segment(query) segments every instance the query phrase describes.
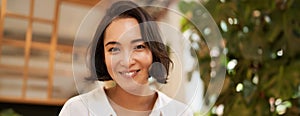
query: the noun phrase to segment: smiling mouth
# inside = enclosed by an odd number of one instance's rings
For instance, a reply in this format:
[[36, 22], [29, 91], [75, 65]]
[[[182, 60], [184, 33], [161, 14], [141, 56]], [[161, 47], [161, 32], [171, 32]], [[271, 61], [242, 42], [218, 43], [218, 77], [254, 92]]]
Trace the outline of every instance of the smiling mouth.
[[127, 71], [120, 72], [118, 73], [124, 77], [130, 78], [134, 78], [140, 70], [139, 68], [139, 70]]

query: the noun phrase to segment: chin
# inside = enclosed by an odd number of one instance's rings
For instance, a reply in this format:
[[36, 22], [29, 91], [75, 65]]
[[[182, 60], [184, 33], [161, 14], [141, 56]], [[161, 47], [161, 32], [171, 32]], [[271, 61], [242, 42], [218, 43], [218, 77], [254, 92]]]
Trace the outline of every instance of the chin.
[[128, 93], [135, 95], [143, 96], [150, 95], [150, 93], [148, 92], [152, 91], [149, 85], [147, 84], [139, 84], [135, 82], [128, 82], [126, 83], [121, 84], [117, 84], [124, 90]]

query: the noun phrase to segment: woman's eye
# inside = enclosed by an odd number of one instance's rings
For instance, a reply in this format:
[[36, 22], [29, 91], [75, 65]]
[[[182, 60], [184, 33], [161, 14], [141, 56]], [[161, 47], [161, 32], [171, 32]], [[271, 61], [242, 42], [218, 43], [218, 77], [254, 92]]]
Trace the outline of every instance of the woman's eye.
[[116, 52], [120, 51], [120, 49], [116, 47], [113, 47], [108, 50], [110, 52]]
[[139, 45], [134, 48], [136, 49], [143, 49], [147, 47], [144, 45]]

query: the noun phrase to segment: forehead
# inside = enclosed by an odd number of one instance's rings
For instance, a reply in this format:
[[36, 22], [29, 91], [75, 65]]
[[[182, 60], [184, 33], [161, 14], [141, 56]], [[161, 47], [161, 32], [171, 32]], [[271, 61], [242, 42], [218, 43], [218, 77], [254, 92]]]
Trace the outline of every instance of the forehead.
[[119, 18], [114, 20], [113, 20], [109, 26], [107, 28], [104, 34], [104, 43], [108, 42], [109, 41], [121, 41], [125, 40], [128, 41], [130, 39], [137, 39], [141, 38], [141, 34], [138, 21], [134, 18]]

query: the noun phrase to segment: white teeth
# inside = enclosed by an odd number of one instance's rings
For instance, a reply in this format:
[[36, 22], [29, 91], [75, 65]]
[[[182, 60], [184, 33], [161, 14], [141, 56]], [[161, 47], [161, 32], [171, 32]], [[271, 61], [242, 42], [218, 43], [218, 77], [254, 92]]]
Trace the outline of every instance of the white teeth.
[[135, 76], [136, 74], [137, 76], [137, 73], [141, 70], [135, 70], [133, 71], [123, 71], [119, 72], [119, 74], [125, 77], [131, 78]]
[[122, 72], [121, 74], [127, 77], [131, 77], [137, 72]]
[[126, 76], [131, 76], [135, 73], [133, 72], [128, 72], [124, 73]]

